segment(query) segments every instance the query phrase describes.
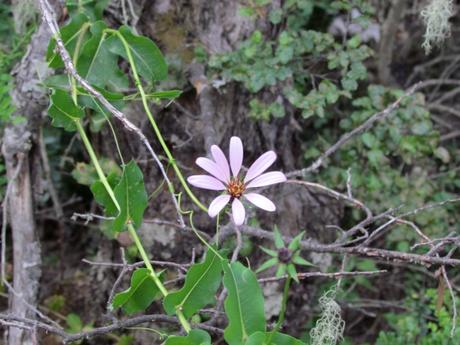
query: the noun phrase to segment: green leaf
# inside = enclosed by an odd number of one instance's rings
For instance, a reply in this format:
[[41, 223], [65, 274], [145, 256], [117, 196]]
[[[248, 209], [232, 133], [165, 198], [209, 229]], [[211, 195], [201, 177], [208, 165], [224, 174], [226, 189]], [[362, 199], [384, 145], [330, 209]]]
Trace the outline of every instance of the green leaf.
[[134, 337], [130, 335], [122, 335], [117, 342], [116, 345], [130, 345], [134, 344]]
[[238, 262], [230, 264], [226, 261], [223, 263], [224, 275], [224, 286], [228, 289], [228, 294], [224, 304], [229, 323], [224, 332], [224, 338], [229, 345], [242, 345], [250, 335], [258, 331], [264, 332], [266, 327], [264, 311], [264, 300], [262, 291], [253, 272]]
[[106, 8], [110, 0], [84, 0], [86, 1], [78, 0], [66, 0], [66, 6], [70, 12], [71, 16], [73, 16], [78, 13], [83, 13], [89, 17], [93, 21], [97, 20], [102, 19], [104, 9]]
[[276, 258], [272, 258], [266, 261], [258, 268], [256, 272], [258, 273], [263, 271], [271, 267], [272, 267], [278, 263], [278, 258], [274, 257]]
[[159, 290], [151, 276], [149, 270], [146, 268], [137, 268], [134, 272], [131, 278], [130, 288], [120, 293], [116, 294], [113, 300], [112, 305], [113, 308], [121, 307], [128, 315], [136, 312], [143, 311], [153, 302]]
[[107, 27], [104, 22], [98, 21], [91, 25], [91, 32], [92, 36], [84, 45], [77, 64], [77, 68], [82, 77], [95, 86], [102, 88], [108, 87], [112, 90], [120, 91], [128, 88], [129, 84], [127, 76], [122, 72], [118, 66], [118, 56], [110, 51], [110, 41], [108, 38], [108, 34], [104, 31]]
[[307, 266], [314, 266], [314, 264], [301, 257], [300, 255], [295, 255], [292, 260], [292, 262], [298, 265]]
[[206, 331], [198, 329], [194, 329], [186, 336], [170, 336], [165, 343], [165, 345], [211, 345], [211, 337]]
[[[72, 57], [77, 46], [86, 40], [89, 36], [88, 31], [89, 27], [88, 18], [85, 14], [79, 14], [72, 18], [72, 20], [65, 26], [60, 29], [60, 35], [65, 47]], [[49, 43], [47, 51], [46, 58], [50, 68], [59, 68], [64, 67], [64, 64], [58, 53], [55, 50], [56, 46], [56, 42], [53, 38]]]
[[83, 327], [83, 324], [80, 317], [77, 314], [71, 313], [69, 314], [68, 314], [66, 318], [66, 322], [68, 326], [68, 329], [70, 333], [77, 333], [81, 331]]
[[[137, 71], [147, 82], [151, 83], [166, 79], [168, 70], [167, 65], [161, 52], [154, 42], [146, 37], [134, 35], [127, 26], [122, 26], [119, 30], [119, 32], [127, 42], [131, 51]], [[127, 60], [128, 58], [124, 47], [118, 39], [118, 43], [112, 42], [111, 50], [112, 52], [121, 56]]]
[[[114, 221], [113, 226], [113, 231], [118, 232], [123, 231], [127, 222], [132, 222], [135, 228], [137, 228], [142, 224], [143, 214], [147, 206], [148, 198], [144, 185], [143, 174], [135, 162], [131, 161], [124, 168], [120, 183], [114, 188], [114, 193], [120, 207], [120, 211]], [[113, 207], [108, 205], [107, 212], [110, 214], [117, 214], [117, 211], [112, 203]]]
[[[96, 181], [92, 183], [90, 188], [93, 194], [94, 198], [99, 204], [105, 208], [106, 212], [106, 216], [116, 216], [118, 212], [114, 203], [112, 199], [108, 193], [106, 188], [100, 180], [96, 180]], [[111, 173], [107, 176], [107, 180], [110, 186], [113, 188], [118, 184], [120, 180], [119, 176], [115, 173]]]
[[285, 245], [280, 232], [277, 226], [275, 224], [274, 231], [274, 242], [277, 249], [283, 248]]
[[169, 315], [175, 314], [176, 308], [181, 308], [185, 317], [188, 318], [205, 306], [215, 302], [215, 294], [220, 285], [221, 279], [222, 265], [221, 261], [213, 251], [208, 251], [205, 260], [201, 263], [193, 265], [187, 273], [184, 285], [179, 291], [168, 294], [165, 298], [163, 304], [166, 311]]
[[84, 115], [84, 111], [74, 103], [70, 95], [65, 91], [56, 89], [51, 96], [51, 101], [50, 106], [48, 112], [52, 119], [52, 126], [63, 128], [67, 131], [72, 131], [76, 130], [76, 122], [80, 120]]
[[286, 268], [287, 268], [286, 264], [280, 264], [278, 267], [278, 268], [275, 274], [276, 277], [279, 277], [283, 276], [286, 272]]
[[288, 247], [289, 250], [294, 251], [298, 249], [300, 245], [300, 242], [302, 238], [303, 237], [305, 232], [303, 231], [297, 235], [291, 242]]
[[59, 89], [63, 90], [70, 91], [69, 76], [65, 74], [58, 74], [50, 76], [43, 81], [43, 85], [48, 88], [53, 89]]
[[278, 257], [278, 253], [276, 251], [272, 250], [269, 249], [262, 246], [259, 246], [260, 249], [268, 255], [274, 257]]
[[287, 269], [288, 275], [298, 283], [299, 283], [299, 279], [298, 278], [296, 269], [294, 265], [294, 264], [291, 263], [287, 265]]
[[276, 332], [275, 333], [271, 332], [256, 332], [247, 339], [245, 345], [305, 345], [305, 343], [291, 336], [282, 333]]

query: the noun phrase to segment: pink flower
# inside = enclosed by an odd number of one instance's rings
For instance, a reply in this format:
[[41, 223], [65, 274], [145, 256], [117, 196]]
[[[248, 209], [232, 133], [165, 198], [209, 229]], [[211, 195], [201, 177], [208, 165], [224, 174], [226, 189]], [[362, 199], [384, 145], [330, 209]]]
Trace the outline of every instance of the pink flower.
[[243, 159], [243, 144], [239, 137], [233, 136], [230, 141], [229, 151], [230, 165], [223, 152], [216, 144], [211, 147], [212, 160], [201, 156], [195, 163], [211, 175], [196, 175], [190, 176], [187, 180], [193, 186], [205, 189], [225, 192], [214, 199], [209, 206], [208, 213], [210, 217], [215, 217], [230, 201], [232, 206], [232, 213], [233, 219], [236, 225], [240, 225], [244, 223], [245, 217], [245, 209], [241, 201], [241, 197], [260, 208], [271, 212], [275, 211], [276, 207], [272, 201], [260, 194], [252, 192], [247, 192], [248, 189], [266, 186], [287, 181], [286, 177], [282, 172], [276, 171], [264, 173], [273, 163], [276, 159], [276, 155], [274, 151], [269, 151], [260, 156], [249, 168], [244, 179], [240, 175]]

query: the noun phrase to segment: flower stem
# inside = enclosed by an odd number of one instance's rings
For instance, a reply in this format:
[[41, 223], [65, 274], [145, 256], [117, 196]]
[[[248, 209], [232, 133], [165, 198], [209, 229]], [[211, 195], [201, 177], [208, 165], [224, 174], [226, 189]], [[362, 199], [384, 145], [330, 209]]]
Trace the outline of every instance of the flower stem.
[[292, 281], [292, 277], [288, 276], [285, 281], [282, 300], [281, 308], [276, 325], [275, 326], [273, 332], [278, 332], [280, 329], [284, 321], [287, 307], [287, 301], [289, 293], [289, 289]]
[[125, 39], [117, 30], [109, 29], [105, 29], [109, 32], [116, 34], [122, 43], [126, 52], [132, 71], [135, 83], [138, 89], [141, 96], [143, 106], [151, 124], [158, 139], [168, 159], [174, 170], [176, 175], [184, 189], [187, 194], [196, 205], [203, 211], [207, 212], [207, 208], [200, 202], [190, 189], [185, 179], [175, 161], [174, 157], [169, 149], [153, 116], [148, 105], [148, 101], [137, 70], [128, 42]]

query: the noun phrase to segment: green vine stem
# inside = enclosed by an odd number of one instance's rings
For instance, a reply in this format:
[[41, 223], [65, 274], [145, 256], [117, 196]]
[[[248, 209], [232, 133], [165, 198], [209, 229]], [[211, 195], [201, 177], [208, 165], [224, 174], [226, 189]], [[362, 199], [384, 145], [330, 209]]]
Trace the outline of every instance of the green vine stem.
[[115, 205], [118, 211], [120, 211], [120, 207], [118, 202], [114, 194], [113, 190], [108, 182], [106, 177], [100, 165], [99, 161], [87, 135], [80, 121], [75, 121], [77, 128], [86, 149], [90, 157], [92, 163], [96, 170], [98, 176], [100, 180], [104, 186], [111, 199]]
[[207, 208], [203, 205], [193, 193], [190, 189], [175, 160], [165, 141], [149, 107], [148, 102], [145, 91], [143, 87], [139, 76], [137, 70], [128, 42], [125, 39], [117, 30], [109, 29], [105, 30], [118, 36], [123, 45], [127, 55], [132, 71], [135, 83], [140, 93], [142, 101], [143, 106], [151, 124], [158, 139], [176, 175], [184, 189], [187, 194], [196, 205], [203, 211], [207, 212]]
[[[98, 176], [116, 207], [119, 212], [121, 209], [112, 189], [100, 165], [99, 161], [95, 152], [80, 120], [74, 121], [85, 147], [96, 170]], [[133, 68], [133, 72], [141, 93], [144, 106], [150, 118], [159, 139], [169, 159], [170, 159], [174, 169], [178, 175], [181, 182], [189, 193], [204, 210], [207, 210], [196, 198], [190, 190], [175, 163], [172, 155], [166, 145], [147, 105], [146, 97], [135, 68], [129, 47], [127, 51], [129, 55], [131, 64]], [[140, 240], [133, 225], [128, 223], [128, 231], [133, 239], [145, 265], [149, 271], [152, 278], [164, 297], [168, 295], [168, 291], [162, 283], [152, 266], [150, 261]], [[192, 328], [181, 310], [176, 310], [176, 314], [180, 323], [186, 332], [188, 334]], [[71, 90], [72, 98], [75, 104], [78, 105], [77, 98], [77, 92], [75, 78], [71, 77]], [[119, 35], [124, 45], [127, 43], [121, 35]]]
[[278, 332], [280, 329], [285, 319], [285, 317], [287, 306], [287, 301], [289, 293], [289, 289], [292, 281], [292, 277], [288, 276], [285, 281], [282, 299], [280, 314], [279, 314], [277, 322], [274, 328], [273, 333]]
[[[149, 271], [152, 278], [156, 284], [164, 298], [168, 295], [168, 291], [163, 284], [156, 273], [152, 266], [143, 246], [135, 229], [131, 223], [128, 223], [128, 229], [129, 233], [133, 239], [140, 254], [143, 260], [145, 265]], [[176, 314], [181, 324], [186, 332], [189, 333], [191, 329], [191, 327], [189, 323], [186, 319], [181, 310], [177, 309]]]
[[[93, 148], [88, 138], [80, 121], [76, 121], [77, 128], [82, 138], [82, 140], [100, 179], [114, 203], [120, 212], [120, 207], [116, 199], [112, 188], [109, 184], [103, 172]], [[143, 246], [138, 236], [134, 227], [131, 223], [127, 223], [128, 230], [135, 243], [138, 250], [143, 260], [145, 265], [149, 271], [152, 278], [164, 297], [168, 295], [168, 291], [162, 283], [152, 266]], [[190, 325], [183, 314], [181, 310], [177, 310], [176, 314], [182, 326], [187, 333], [189, 333], [191, 329]]]

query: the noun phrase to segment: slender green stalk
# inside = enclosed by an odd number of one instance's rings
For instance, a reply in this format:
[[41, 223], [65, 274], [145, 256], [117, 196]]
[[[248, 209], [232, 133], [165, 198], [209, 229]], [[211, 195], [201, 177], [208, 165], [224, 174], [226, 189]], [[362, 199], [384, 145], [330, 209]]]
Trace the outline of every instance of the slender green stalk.
[[95, 168], [98, 176], [116, 207], [118, 211], [120, 211], [120, 207], [118, 202], [114, 194], [113, 190], [109, 184], [105, 175], [100, 165], [99, 161], [87, 135], [80, 121], [75, 121], [76, 125], [85, 147], [90, 157], [91, 161]]
[[[145, 265], [149, 271], [152, 278], [162, 294], [165, 298], [168, 294], [167, 290], [159, 278], [152, 266], [148, 256], [146, 253], [144, 248], [137, 234], [135, 229], [130, 222], [128, 225], [128, 230], [143, 260]], [[181, 324], [186, 332], [189, 333], [191, 329], [191, 327], [189, 323], [186, 319], [181, 310], [177, 309], [176, 314]]]
[[278, 320], [274, 328], [273, 332], [275, 332], [279, 331], [284, 321], [287, 307], [287, 301], [289, 293], [289, 289], [292, 281], [292, 277], [288, 276], [285, 281], [282, 300], [281, 309], [278, 318]]
[[[90, 26], [90, 24], [89, 23], [85, 23], [81, 28], [78, 36], [76, 45], [72, 61], [75, 67], [77, 66], [79, 55], [83, 42], [84, 37]], [[75, 78], [71, 77], [71, 86], [72, 100], [73, 98], [75, 104], [77, 104], [77, 86]]]
[[149, 271], [152, 278], [158, 287], [163, 296], [169, 295], [168, 294], [168, 292], [162, 283], [158, 276], [154, 270], [146, 253], [138, 236], [134, 227], [130, 222], [128, 225], [128, 230], [131, 236], [134, 241], [139, 252], [146, 266]]
[[[121, 209], [112, 189], [100, 165], [98, 158], [84, 129], [80, 121], [79, 120], [75, 122], [81, 138], [99, 177], [107, 192], [114, 203], [119, 212]], [[155, 283], [164, 297], [168, 295], [168, 291], [162, 283], [152, 266], [143, 246], [139, 238], [133, 225], [130, 223], [127, 224], [129, 233], [133, 239], [140, 254]], [[176, 314], [182, 326], [188, 334], [192, 328], [186, 319], [181, 310], [176, 310]], [[72, 76], [71, 80], [72, 98], [75, 104], [77, 105], [77, 91], [75, 79]], [[166, 144], [162, 140], [161, 134], [158, 129], [159, 138], [162, 141], [162, 145], [167, 148]], [[130, 51], [128, 46], [128, 51], [130, 55], [130, 61], [134, 69], [134, 65]], [[173, 158], [170, 152], [165, 150], [170, 160]], [[136, 83], [138, 83], [139, 79], [136, 71]], [[153, 117], [149, 111], [150, 116], [153, 121]], [[76, 65], [76, 58], [74, 58], [74, 62]], [[123, 159], [120, 152], [120, 158]], [[149, 110], [147, 106], [145, 110]], [[145, 97], [145, 92], [144, 94], [143, 101]], [[143, 93], [142, 86], [141, 89]], [[144, 105], [145, 108], [146, 101]]]
[[138, 89], [141, 96], [143, 106], [151, 124], [158, 139], [168, 159], [174, 170], [176, 175], [183, 187], [186, 193], [197, 206], [204, 211], [207, 212], [207, 208], [200, 202], [190, 189], [185, 179], [175, 161], [174, 157], [169, 149], [153, 116], [150, 110], [147, 97], [145, 91], [143, 87], [128, 43], [122, 35], [118, 31], [111, 29], [106, 29], [106, 31], [116, 34], [122, 43], [125, 49], [132, 71], [135, 83]]

